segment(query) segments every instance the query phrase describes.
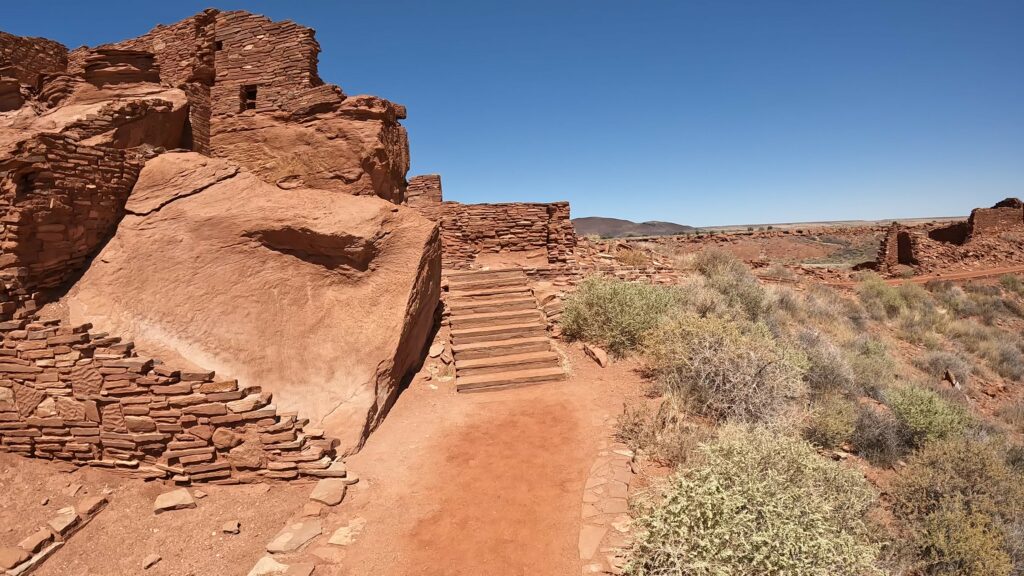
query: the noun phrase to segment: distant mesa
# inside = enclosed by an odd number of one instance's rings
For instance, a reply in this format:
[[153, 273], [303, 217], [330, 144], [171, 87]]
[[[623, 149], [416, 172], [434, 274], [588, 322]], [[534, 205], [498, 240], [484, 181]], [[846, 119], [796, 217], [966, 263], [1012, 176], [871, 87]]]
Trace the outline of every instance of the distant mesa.
[[622, 219], [598, 217], [584, 217], [571, 220], [578, 235], [585, 236], [596, 235], [607, 238], [647, 236], [661, 236], [685, 233], [696, 231], [695, 227], [668, 222], [652, 221], [638, 223]]

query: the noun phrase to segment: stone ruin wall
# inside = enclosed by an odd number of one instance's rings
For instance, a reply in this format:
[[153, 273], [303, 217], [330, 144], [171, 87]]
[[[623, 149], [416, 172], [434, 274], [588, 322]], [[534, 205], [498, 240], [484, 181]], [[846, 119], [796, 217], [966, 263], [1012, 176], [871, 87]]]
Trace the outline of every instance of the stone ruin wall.
[[57, 42], [41, 38], [21, 37], [0, 31], [0, 76], [17, 78], [20, 83], [34, 87], [38, 86], [41, 75], [66, 71], [68, 64], [68, 51], [66, 47]]
[[0, 257], [0, 278], [24, 303], [35, 289], [56, 287], [71, 278], [85, 263], [87, 259], [113, 232], [124, 213], [124, 206], [145, 160], [134, 151], [85, 146], [70, 136], [45, 134], [27, 142], [19, 155], [0, 167], [6, 171], [0, 190], [0, 208], [3, 212], [0, 225], [3, 253]]
[[1024, 232], [1024, 209], [1018, 199], [1007, 199], [992, 208], [980, 208], [973, 210], [968, 220], [969, 238], [993, 236], [1008, 232]]
[[278, 414], [270, 395], [257, 387], [242, 388], [233, 380], [216, 380], [212, 372], [177, 370], [135, 355], [132, 344], [104, 334], [91, 332], [91, 325], [67, 326], [56, 320], [36, 321], [21, 319], [0, 323], [0, 450], [36, 457], [63, 460], [75, 464], [111, 468], [145, 479], [168, 478], [181, 483], [194, 482], [235, 483], [275, 479], [284, 480], [325, 474], [332, 461], [335, 441], [324, 438], [321, 430], [303, 429], [307, 422], [292, 414]]
[[414, 176], [409, 182], [405, 203], [440, 225], [443, 250], [442, 263], [446, 269], [472, 268], [478, 254], [545, 251], [549, 265], [562, 267], [573, 264], [576, 235], [570, 219], [569, 202], [534, 203], [461, 204], [457, 202], [443, 201], [441, 178], [436, 174]]
[[436, 174], [414, 176], [416, 177], [409, 179], [405, 197], [405, 204], [413, 208], [426, 208], [438, 205], [443, 201], [443, 195], [440, 175]]

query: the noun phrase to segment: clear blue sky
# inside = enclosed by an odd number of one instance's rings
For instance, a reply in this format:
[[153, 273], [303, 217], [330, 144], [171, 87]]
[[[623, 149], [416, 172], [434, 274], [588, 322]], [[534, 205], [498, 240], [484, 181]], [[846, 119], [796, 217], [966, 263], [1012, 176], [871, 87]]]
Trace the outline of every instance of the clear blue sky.
[[[599, 215], [700, 225], [967, 214], [970, 208], [1024, 193], [1024, 0], [758, 0], [622, 1], [598, 0], [287, 1], [219, 2], [218, 9], [242, 8], [314, 27], [321, 45], [320, 76], [351, 94], [371, 93], [408, 105], [413, 173], [441, 172], [447, 199], [469, 202], [570, 200], [574, 216]], [[71, 47], [124, 39], [193, 14], [209, 4], [189, 1], [77, 2], [49, 0], [46, 13], [32, 2], [6, 2], [0, 28], [16, 34], [48, 36]]]

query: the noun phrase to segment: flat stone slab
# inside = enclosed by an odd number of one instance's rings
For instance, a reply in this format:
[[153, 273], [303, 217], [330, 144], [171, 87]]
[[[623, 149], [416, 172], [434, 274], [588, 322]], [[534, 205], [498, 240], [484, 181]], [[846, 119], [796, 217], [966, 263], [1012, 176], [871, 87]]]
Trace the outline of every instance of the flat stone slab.
[[24, 549], [13, 547], [0, 547], [0, 568], [5, 569], [11, 569], [25, 562], [31, 558], [31, 554]]
[[56, 516], [48, 522], [48, 525], [54, 533], [62, 537], [69, 535], [80, 521], [80, 517], [76, 510], [72, 507], [67, 507], [59, 510]]
[[309, 497], [310, 499], [330, 506], [334, 506], [340, 503], [344, 498], [348, 484], [342, 478], [325, 478], [318, 481]]
[[288, 525], [279, 532], [267, 546], [267, 551], [271, 553], [283, 553], [295, 551], [314, 538], [318, 536], [322, 533], [322, 524], [320, 518], [309, 518], [304, 520]]
[[288, 566], [277, 561], [273, 558], [269, 556], [263, 556], [250, 571], [247, 576], [282, 576], [286, 573]]
[[589, 560], [593, 558], [597, 551], [608, 529], [604, 526], [584, 525], [580, 532], [579, 541], [579, 552], [581, 560]]
[[181, 488], [168, 492], [164, 493], [158, 496], [154, 504], [154, 513], [159, 514], [168, 511], [192, 508], [196, 507], [195, 501], [187, 489]]
[[354, 543], [357, 535], [362, 531], [366, 524], [365, 518], [354, 518], [348, 525], [338, 528], [329, 539], [329, 544], [340, 546], [346, 546]]

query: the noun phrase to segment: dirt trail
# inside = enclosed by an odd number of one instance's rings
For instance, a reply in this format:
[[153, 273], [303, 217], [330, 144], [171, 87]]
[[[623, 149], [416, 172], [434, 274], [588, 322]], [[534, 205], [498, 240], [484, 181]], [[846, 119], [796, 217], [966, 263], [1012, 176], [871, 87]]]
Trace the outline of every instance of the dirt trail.
[[[985, 278], [1001, 276], [1007, 274], [1015, 274], [1024, 273], [1024, 266], [1011, 266], [1009, 267], [1002, 267], [972, 270], [947, 272], [906, 278], [901, 278], [885, 279], [886, 283], [893, 285], [897, 285], [906, 283], [923, 284], [933, 280], [954, 280], [954, 281]], [[824, 282], [824, 284], [840, 287], [854, 287], [858, 282], [845, 282]]]
[[623, 390], [638, 379], [625, 364], [602, 370], [574, 349], [569, 353], [575, 372], [568, 381], [518, 389], [474, 394], [454, 394], [452, 383], [416, 381], [402, 396], [379, 430], [372, 435], [363, 451], [349, 459], [349, 467], [363, 478], [343, 507], [348, 515], [366, 520], [366, 528], [339, 558], [344, 574], [477, 576], [482, 574], [507, 576], [560, 576], [580, 574], [578, 546], [582, 490], [598, 447], [622, 404]]

